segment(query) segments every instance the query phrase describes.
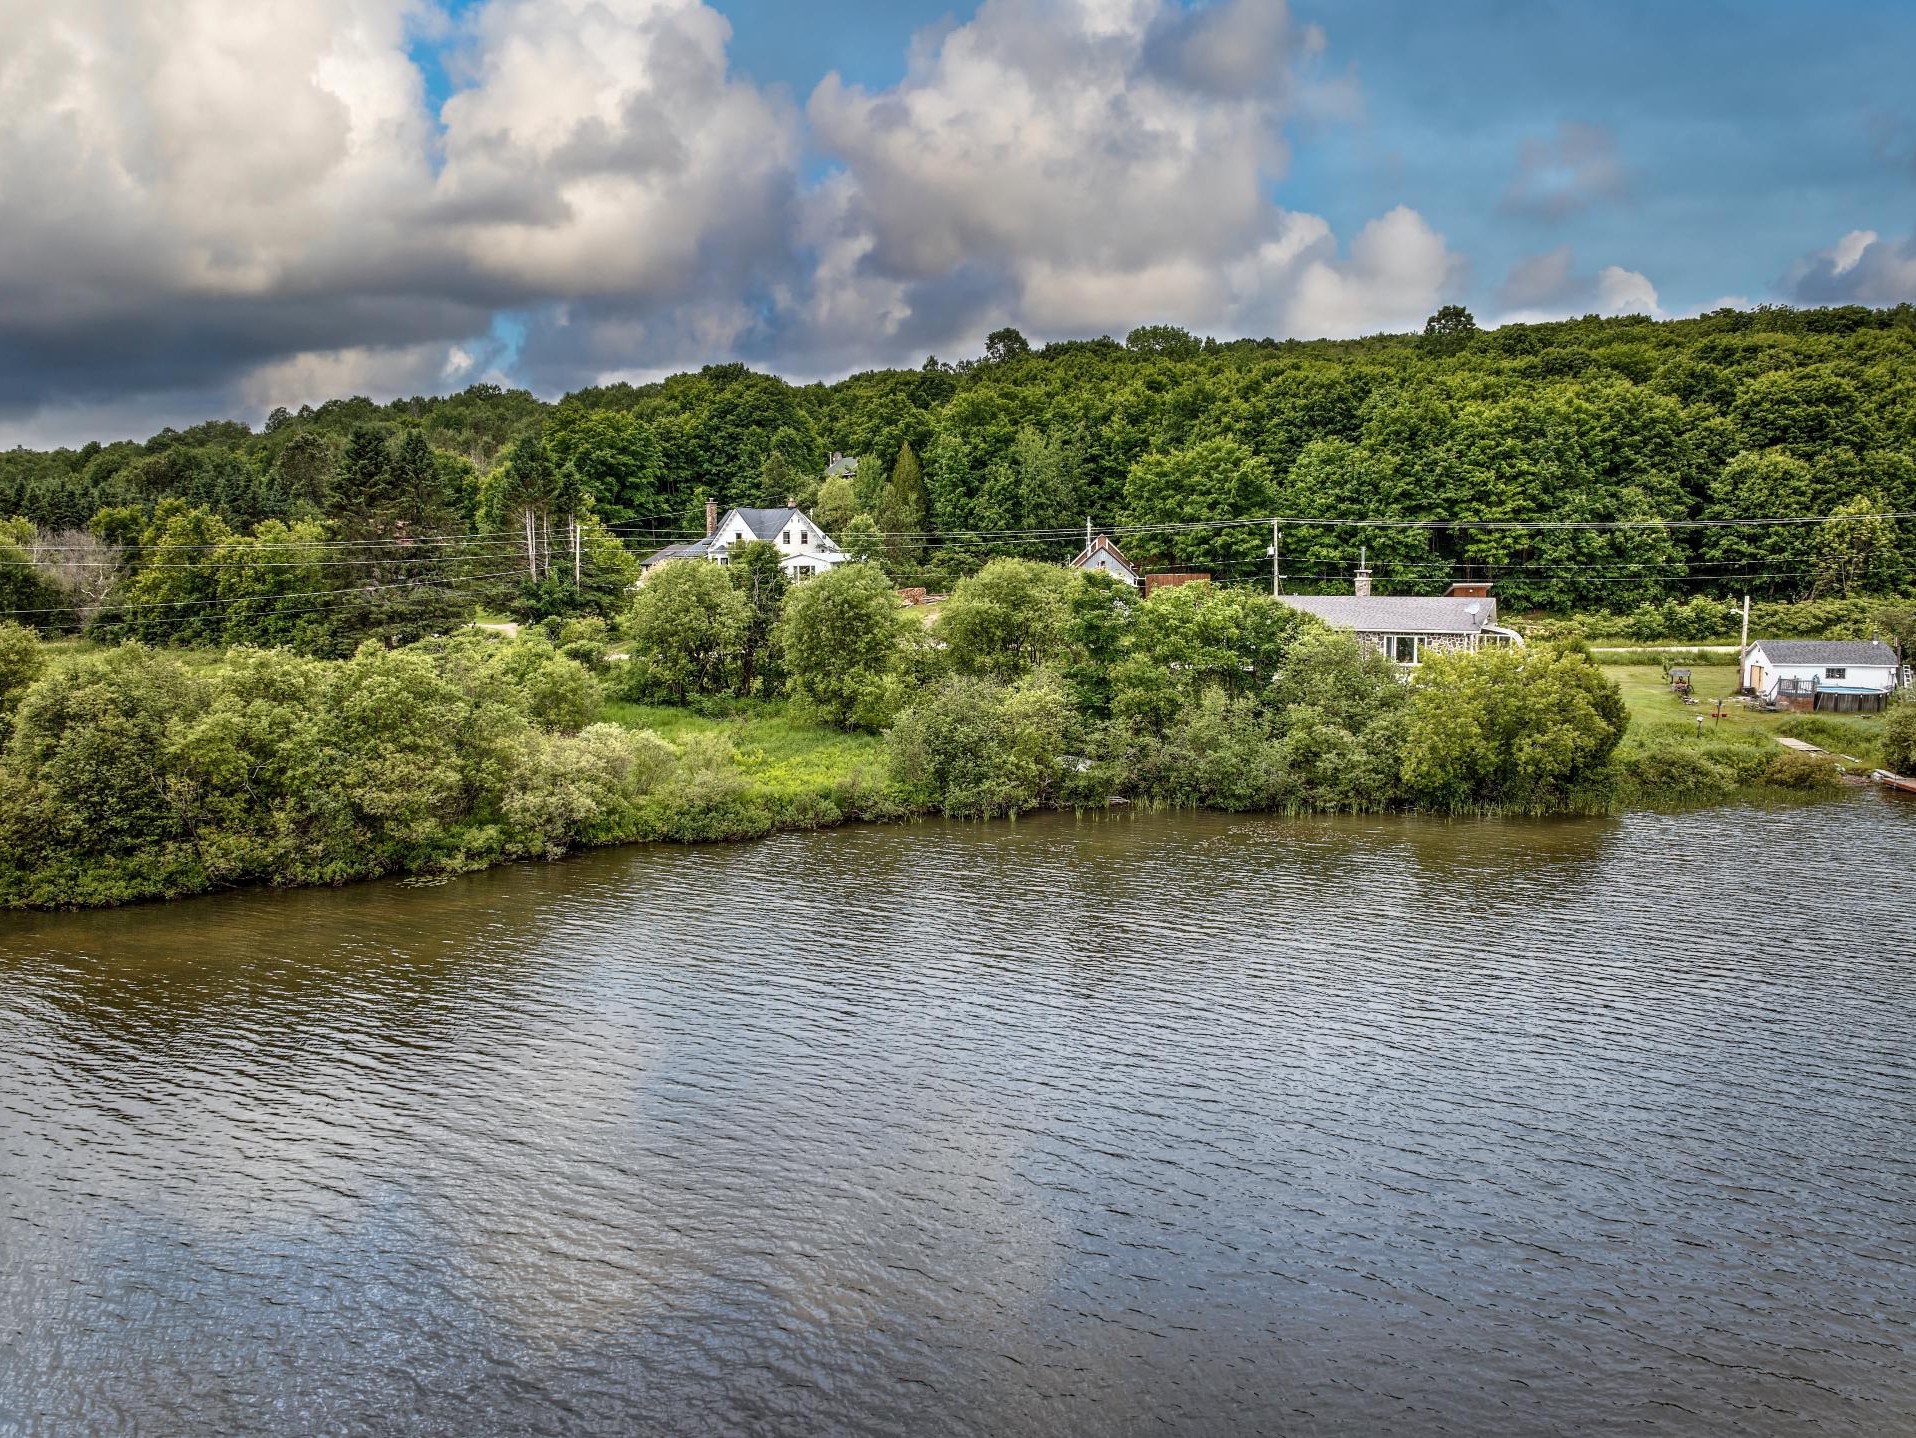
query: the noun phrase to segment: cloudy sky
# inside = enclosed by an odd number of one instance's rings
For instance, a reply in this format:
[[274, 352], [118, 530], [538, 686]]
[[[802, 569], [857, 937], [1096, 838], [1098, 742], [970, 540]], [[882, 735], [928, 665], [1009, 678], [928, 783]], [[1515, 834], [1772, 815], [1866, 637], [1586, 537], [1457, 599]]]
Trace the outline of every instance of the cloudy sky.
[[1114, 333], [1158, 319], [1216, 335], [1341, 336], [1415, 327], [1436, 304], [1458, 299], [1486, 322], [1599, 311], [1683, 314], [1725, 303], [1916, 300], [1916, 7], [1905, 0], [1604, 0], [1292, 0], [447, 0], [0, 0], [0, 445], [79, 442], [363, 392], [380, 399], [498, 380], [547, 393], [738, 358], [798, 379], [979, 352], [985, 332], [1009, 322], [1037, 339]]

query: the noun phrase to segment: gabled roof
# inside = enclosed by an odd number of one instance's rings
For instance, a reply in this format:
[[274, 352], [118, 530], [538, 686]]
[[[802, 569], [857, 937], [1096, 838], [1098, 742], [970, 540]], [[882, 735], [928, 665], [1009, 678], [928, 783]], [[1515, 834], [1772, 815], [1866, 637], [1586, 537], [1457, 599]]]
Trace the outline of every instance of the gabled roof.
[[1313, 615], [1334, 628], [1347, 628], [1361, 632], [1403, 634], [1479, 634], [1496, 623], [1495, 599], [1392, 596], [1378, 597], [1283, 595], [1278, 600], [1288, 606]]
[[1107, 554], [1127, 571], [1135, 576], [1138, 571], [1109, 537], [1104, 535], [1097, 535], [1071, 562], [1072, 568], [1081, 568], [1090, 563], [1095, 555], [1102, 552]]
[[757, 508], [734, 506], [720, 518], [713, 534], [684, 544], [669, 546], [656, 552], [644, 562], [646, 567], [677, 558], [706, 558], [716, 553], [722, 555], [730, 545], [724, 536], [732, 528], [735, 515], [755, 539], [774, 543], [795, 518], [804, 522], [817, 539], [822, 552], [837, 553], [837, 545], [801, 510], [792, 506]]
[[1752, 643], [1751, 650], [1761, 649], [1773, 663], [1789, 665], [1846, 665], [1896, 667], [1897, 661], [1894, 650], [1880, 641], [1780, 640], [1757, 640]]
[[824, 473], [827, 478], [856, 475], [859, 464], [857, 457], [834, 454]]
[[770, 508], [733, 507], [720, 522], [717, 530], [722, 533], [728, 526], [732, 517], [737, 516], [757, 539], [769, 541], [774, 540], [795, 515], [803, 517], [800, 511], [792, 506]]

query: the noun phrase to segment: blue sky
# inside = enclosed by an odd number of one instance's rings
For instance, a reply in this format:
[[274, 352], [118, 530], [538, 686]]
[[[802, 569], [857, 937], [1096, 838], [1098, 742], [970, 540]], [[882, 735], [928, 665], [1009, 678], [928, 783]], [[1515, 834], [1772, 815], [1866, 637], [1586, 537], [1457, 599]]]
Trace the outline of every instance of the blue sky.
[[[1606, 0], [1599, 5], [1471, 0], [1432, 7], [1351, 0], [1296, 8], [1326, 26], [1332, 61], [1352, 65], [1362, 87], [1366, 118], [1302, 148], [1282, 198], [1345, 226], [1387, 202], [1410, 203], [1470, 256], [1479, 282], [1492, 282], [1524, 255], [1553, 244], [1652, 275], [1667, 303], [1689, 308], [1728, 294], [1773, 299], [1793, 259], [1857, 228], [1904, 234], [1916, 217], [1916, 172], [1907, 159], [1916, 113], [1909, 63], [1916, 50], [1916, 5]], [[1553, 222], [1500, 209], [1519, 148], [1563, 121], [1600, 125], [1612, 134], [1629, 181], [1619, 198]], [[1882, 154], [1884, 137], [1904, 135], [1901, 165]]]
[[1486, 323], [1597, 311], [1682, 315], [1719, 303], [1916, 301], [1916, 4], [1511, 0], [986, 0], [178, 0], [166, 15], [98, 0], [19, 12], [0, 52], [0, 91], [23, 98], [0, 140], [0, 442], [60, 442], [363, 392], [381, 398], [496, 380], [544, 393], [737, 358], [802, 380], [978, 352], [989, 329], [1012, 323], [1042, 341], [1168, 320], [1207, 334], [1333, 336], [1415, 328], [1440, 302], [1463, 301]]
[[[1414, 207], [1471, 259], [1472, 301], [1494, 312], [1497, 283], [1526, 255], [1567, 243], [1589, 265], [1615, 264], [1651, 275], [1666, 303], [1691, 310], [1720, 298], [1779, 299], [1792, 261], [1856, 229], [1906, 234], [1916, 218], [1916, 4], [1746, 0], [1585, 0], [1452, 0], [1442, 5], [1396, 0], [1295, 0], [1291, 14], [1325, 30], [1327, 70], [1356, 80], [1362, 113], [1350, 121], [1315, 121], [1297, 129], [1289, 171], [1273, 188], [1279, 204], [1323, 215], [1341, 235], [1397, 203]], [[733, 63], [756, 78], [804, 96], [829, 69], [874, 88], [897, 81], [911, 37], [923, 28], [970, 20], [978, 6], [928, 0], [848, 0], [799, 6], [776, 0], [717, 0], [734, 27]], [[1602, 126], [1613, 135], [1627, 181], [1617, 198], [1553, 220], [1503, 206], [1522, 146], [1566, 123]]]

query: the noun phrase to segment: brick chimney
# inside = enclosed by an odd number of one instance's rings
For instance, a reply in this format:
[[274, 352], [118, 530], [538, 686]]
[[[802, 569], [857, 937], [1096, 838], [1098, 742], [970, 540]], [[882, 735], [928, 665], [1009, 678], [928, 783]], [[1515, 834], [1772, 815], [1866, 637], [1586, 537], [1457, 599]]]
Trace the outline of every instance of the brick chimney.
[[1360, 564], [1355, 574], [1354, 585], [1354, 598], [1370, 598], [1372, 593], [1371, 580], [1371, 572], [1367, 563], [1367, 552], [1360, 551]]
[[706, 535], [709, 539], [715, 534], [718, 523], [718, 506], [715, 498], [708, 498], [706, 502]]

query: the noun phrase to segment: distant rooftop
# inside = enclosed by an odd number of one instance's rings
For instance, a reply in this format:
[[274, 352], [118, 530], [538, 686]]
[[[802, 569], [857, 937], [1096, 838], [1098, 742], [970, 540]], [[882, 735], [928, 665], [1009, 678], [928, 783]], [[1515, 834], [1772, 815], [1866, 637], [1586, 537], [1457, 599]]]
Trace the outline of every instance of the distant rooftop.
[[1409, 634], [1479, 634], [1496, 624], [1496, 600], [1488, 598], [1386, 596], [1282, 595], [1279, 602], [1313, 615], [1334, 628], [1346, 628], [1366, 633]]
[[1807, 665], [1846, 665], [1895, 667], [1897, 660], [1894, 651], [1881, 641], [1782, 640], [1756, 640], [1751, 647], [1760, 647], [1773, 663]]

